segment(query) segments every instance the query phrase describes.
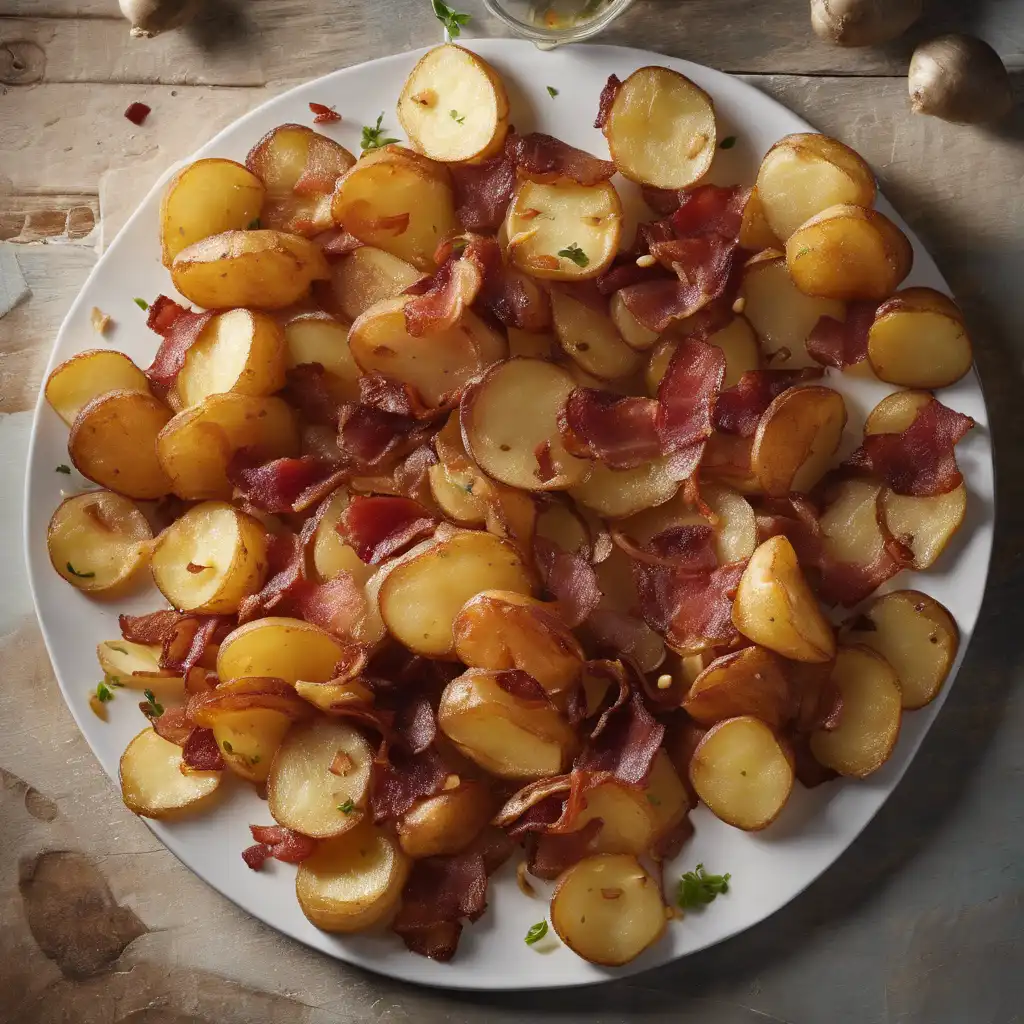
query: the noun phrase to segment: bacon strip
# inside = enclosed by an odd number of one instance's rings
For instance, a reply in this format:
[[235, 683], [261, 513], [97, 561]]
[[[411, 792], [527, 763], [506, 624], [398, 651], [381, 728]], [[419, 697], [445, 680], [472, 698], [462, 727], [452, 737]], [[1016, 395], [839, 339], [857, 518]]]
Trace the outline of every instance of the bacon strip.
[[254, 465], [250, 449], [241, 449], [234, 455], [226, 470], [230, 481], [252, 505], [272, 513], [302, 512], [318, 503], [346, 480], [351, 473], [336, 463], [332, 463], [310, 455], [293, 458], [281, 458]]
[[635, 561], [643, 564], [675, 568], [691, 572], [712, 571], [717, 565], [714, 541], [714, 531], [711, 526], [696, 524], [685, 524], [667, 528], [654, 536], [644, 545], [639, 544], [617, 527], [612, 527], [612, 541]]
[[548, 182], [568, 178], [584, 186], [593, 186], [610, 179], [617, 170], [613, 161], [605, 161], [549, 135], [535, 132], [525, 135], [512, 135], [506, 143], [506, 152], [516, 165], [521, 175], [538, 182]]
[[437, 426], [429, 421], [420, 421], [411, 417], [389, 413], [365, 404], [349, 403], [338, 408], [338, 446], [343, 456], [362, 468], [374, 468], [393, 458], [397, 458], [428, 443]]
[[450, 167], [455, 196], [456, 216], [467, 231], [488, 232], [496, 231], [503, 221], [515, 187], [516, 179], [516, 168], [513, 160], [504, 151], [501, 155], [477, 164], [457, 164]]
[[184, 365], [188, 351], [199, 338], [215, 314], [215, 311], [197, 312], [187, 309], [161, 294], [150, 307], [146, 324], [163, 338], [152, 363], [144, 372], [155, 393], [161, 397], [166, 395], [175, 384], [178, 375]]
[[796, 370], [769, 369], [744, 372], [737, 384], [722, 391], [716, 400], [713, 415], [713, 423], [716, 430], [745, 437], [752, 437], [763, 414], [774, 399], [780, 394], [794, 386], [821, 377], [823, 371], [810, 368]]
[[388, 750], [374, 761], [371, 778], [370, 805], [375, 822], [396, 819], [409, 810], [418, 799], [435, 795], [441, 791], [450, 772], [446, 764], [435, 749], [430, 748], [412, 755], [398, 749]]
[[612, 73], [608, 78], [599, 98], [599, 108], [597, 116], [594, 122], [594, 127], [601, 130], [605, 127], [613, 103], [622, 84], [620, 79]]
[[192, 730], [183, 745], [182, 754], [182, 762], [193, 770], [216, 771], [224, 769], [225, 765], [212, 729], [196, 727]]
[[602, 597], [594, 568], [584, 556], [577, 552], [565, 552], [543, 537], [536, 537], [534, 543], [536, 557], [546, 589], [559, 603], [559, 614], [569, 628], [574, 628], [584, 622], [596, 608]]
[[698, 444], [702, 447], [713, 432], [712, 414], [725, 375], [725, 358], [721, 349], [696, 339], [686, 339], [678, 344], [672, 356], [658, 389], [658, 413], [656, 423], [663, 451], [675, 454]]
[[288, 863], [299, 863], [311, 856], [317, 846], [317, 841], [293, 830], [278, 825], [270, 826], [250, 825], [250, 832], [256, 844], [242, 851], [242, 858], [252, 870], [261, 870], [266, 860], [272, 858]]
[[744, 211], [751, 193], [751, 189], [738, 186], [723, 187], [710, 184], [706, 184], [678, 192], [678, 206], [671, 216], [672, 227], [678, 237], [712, 234], [736, 241], [739, 237]]
[[642, 465], [661, 455], [662, 450], [661, 439], [657, 430], [658, 402], [653, 399], [618, 395], [608, 391], [577, 387], [569, 396], [558, 418], [559, 430], [567, 450], [580, 457], [600, 460], [611, 468], [626, 469]]
[[806, 345], [809, 355], [822, 365], [832, 367], [840, 370], [864, 361], [867, 357], [869, 331], [879, 304], [872, 301], [850, 302], [847, 307], [845, 322], [828, 316], [822, 316], [815, 325], [807, 339]]
[[343, 541], [352, 546], [359, 558], [367, 564], [376, 565], [408, 548], [414, 543], [432, 534], [437, 526], [439, 520], [418, 503], [409, 498], [393, 496], [358, 496], [354, 495], [338, 521], [337, 530]]
[[286, 373], [286, 385], [284, 396], [290, 404], [296, 407], [306, 421], [336, 427], [339, 415], [339, 401], [332, 387], [324, 367], [318, 363], [304, 363], [288, 369]]
[[489, 268], [500, 263], [500, 253], [496, 239], [470, 235], [460, 250], [450, 242], [443, 244], [435, 258], [439, 266], [434, 275], [414, 285], [413, 297], [404, 305], [405, 330], [412, 336], [417, 337], [447, 329], [457, 323], [465, 310], [477, 299]]

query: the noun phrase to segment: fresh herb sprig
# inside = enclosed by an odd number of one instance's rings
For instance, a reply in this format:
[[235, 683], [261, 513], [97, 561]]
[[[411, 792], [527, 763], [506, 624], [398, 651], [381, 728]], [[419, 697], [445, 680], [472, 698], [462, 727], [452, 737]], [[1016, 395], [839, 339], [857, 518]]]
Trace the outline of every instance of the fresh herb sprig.
[[708, 874], [705, 870], [703, 864], [698, 864], [695, 870], [683, 874], [678, 885], [677, 900], [682, 909], [691, 909], [704, 906], [711, 903], [720, 895], [728, 892], [731, 875], [727, 873], [723, 875]]
[[579, 267], [584, 268], [589, 265], [590, 259], [575, 241], [567, 247], [558, 251], [557, 256], [564, 258], [569, 259]]
[[545, 919], [531, 926], [528, 931], [524, 940], [527, 945], [534, 945], [547, 935], [548, 929], [548, 924]]
[[451, 39], [459, 38], [462, 27], [471, 20], [471, 15], [459, 12], [450, 7], [441, 0], [431, 0], [433, 14], [442, 24]]
[[152, 718], [158, 718], [163, 715], [164, 711], [163, 705], [157, 701], [153, 692], [151, 689], [145, 689], [144, 694], [146, 700], [140, 704], [140, 708], [147, 717]]
[[94, 578], [96, 574], [95, 572], [81, 572], [75, 569], [69, 560], [66, 564], [67, 571], [73, 576], [83, 579], [87, 579]]
[[381, 126], [384, 115], [383, 111], [379, 116], [374, 127], [364, 126], [362, 128], [360, 147], [363, 152], [383, 147], [383, 146], [400, 141], [398, 139], [389, 137], [381, 138], [386, 130]]

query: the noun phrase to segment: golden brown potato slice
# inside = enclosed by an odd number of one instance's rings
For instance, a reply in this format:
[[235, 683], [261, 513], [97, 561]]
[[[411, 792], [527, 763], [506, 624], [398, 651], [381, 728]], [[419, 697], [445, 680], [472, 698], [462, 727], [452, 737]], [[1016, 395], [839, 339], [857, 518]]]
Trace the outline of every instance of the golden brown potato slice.
[[358, 585], [363, 586], [375, 571], [375, 567], [368, 565], [361, 560], [351, 546], [343, 542], [337, 530], [338, 521], [350, 502], [350, 495], [346, 488], [340, 487], [331, 497], [327, 507], [321, 516], [314, 536], [312, 554], [314, 570], [321, 581], [330, 580], [344, 571], [351, 573]]
[[588, 852], [598, 854], [641, 854], [646, 852], [656, 836], [656, 826], [647, 792], [612, 778], [587, 791], [585, 805], [574, 822], [580, 830], [594, 819], [600, 819], [603, 826], [588, 846]]
[[500, 151], [508, 129], [509, 104], [504, 85], [498, 73], [481, 58], [460, 46], [448, 42], [427, 52], [418, 62], [406, 81], [398, 102], [398, 117], [414, 148], [431, 159], [449, 163], [483, 159]]
[[749, 716], [742, 716], [720, 722], [708, 731], [695, 750], [690, 763], [690, 780], [698, 796], [718, 818], [735, 827], [748, 831], [759, 831], [773, 822], [787, 802], [794, 782], [794, 772], [787, 752], [771, 728], [759, 719]]
[[879, 504], [883, 487], [875, 481], [860, 479], [849, 479], [838, 483], [832, 491], [829, 502], [820, 519], [824, 550], [829, 557], [839, 562], [868, 566], [875, 564], [885, 551], [886, 538], [879, 524]]
[[160, 226], [162, 263], [169, 268], [180, 251], [203, 239], [229, 231], [243, 229], [260, 216], [265, 192], [263, 182], [238, 162], [220, 158], [208, 158], [195, 161], [178, 172], [169, 182], [161, 203]]
[[154, 582], [172, 606], [180, 610], [216, 614], [230, 614], [236, 612], [242, 599], [257, 592], [263, 584], [267, 571], [267, 533], [257, 520], [224, 502], [205, 502], [191, 508], [161, 533], [154, 547], [151, 562]]
[[[594, 540], [588, 521], [573, 503], [554, 499], [545, 503], [538, 513], [536, 525], [536, 536], [545, 538], [562, 551], [584, 553], [589, 559]], [[601, 529], [600, 522], [596, 528]]]
[[584, 655], [579, 643], [558, 615], [557, 605], [513, 592], [492, 590], [477, 594], [462, 607], [454, 621], [455, 652], [463, 663], [469, 666], [492, 670], [521, 669], [533, 677], [551, 694], [561, 692], [574, 684], [579, 677]]
[[249, 231], [227, 231], [201, 240], [180, 251], [171, 266], [171, 275], [175, 288], [189, 300], [207, 309], [242, 307], [266, 310], [280, 309], [292, 305], [307, 295], [314, 280], [327, 280], [330, 272], [322, 250], [307, 239], [275, 230], [253, 230]]
[[660, 335], [641, 324], [630, 311], [621, 297], [621, 292], [616, 292], [612, 298], [609, 311], [610, 317], [622, 340], [633, 349], [637, 351], [645, 351], [651, 348], [658, 342]]
[[70, 426], [81, 409], [93, 399], [111, 391], [134, 391], [149, 392], [149, 385], [144, 373], [123, 353], [107, 349], [92, 349], [80, 353], [60, 364], [50, 373], [45, 386], [45, 396], [49, 404], [65, 423]]
[[613, 469], [599, 462], [593, 463], [590, 474], [580, 483], [569, 488], [569, 493], [576, 501], [604, 517], [613, 518], [624, 518], [666, 502], [678, 491], [681, 483], [671, 464], [671, 458], [666, 456], [630, 469]]
[[210, 395], [199, 404], [176, 414], [159, 433], [155, 446], [161, 470], [170, 480], [169, 489], [182, 498], [194, 500], [231, 498], [233, 489], [227, 475], [227, 466], [239, 448], [247, 448], [254, 460], [264, 461], [298, 454], [300, 441], [293, 412], [283, 400], [274, 396], [262, 397], [228, 393]]
[[218, 677], [223, 681], [247, 677], [276, 677], [292, 684], [301, 679], [310, 682], [325, 682], [335, 677], [335, 668], [345, 657], [346, 647], [340, 640], [316, 626], [295, 618], [271, 616], [249, 622], [233, 630], [220, 645], [216, 665]]
[[471, 471], [456, 472], [439, 463], [430, 467], [428, 471], [428, 480], [432, 495], [446, 517], [459, 525], [472, 526], [483, 525], [487, 519], [487, 509], [485, 504], [473, 495], [476, 474]]
[[81, 408], [72, 424], [68, 444], [70, 460], [83, 476], [118, 493], [134, 499], [156, 499], [172, 491], [171, 482], [157, 458], [158, 435], [172, 417], [168, 407], [146, 391], [111, 391], [94, 398]]
[[972, 347], [960, 309], [948, 296], [929, 288], [917, 287], [901, 290], [878, 309], [868, 335], [868, 359], [876, 375], [882, 380], [911, 388], [936, 388], [950, 385], [968, 373], [973, 361]]
[[743, 716], [755, 717], [777, 732], [791, 718], [794, 710], [794, 701], [781, 659], [766, 649], [753, 646], [716, 658], [694, 681], [682, 705], [689, 715], [701, 725], [710, 726], [727, 719]]
[[542, 184], [524, 178], [519, 184], [508, 210], [505, 226], [508, 238], [506, 253], [512, 264], [533, 277], [554, 280], [578, 280], [596, 277], [610, 265], [618, 249], [623, 215], [620, 198], [609, 181], [588, 187], [569, 181]]
[[846, 406], [841, 394], [830, 388], [812, 385], [789, 389], [776, 397], [761, 417], [755, 434], [751, 451], [751, 467], [766, 494], [783, 497], [792, 492], [808, 493], [824, 476], [840, 443], [847, 418]]
[[[331, 265], [331, 278], [326, 290], [328, 297], [324, 304], [327, 309], [350, 323], [376, 303], [399, 295], [423, 276], [414, 266], [386, 251], [367, 244]], [[324, 298], [318, 289], [317, 298]]]
[[882, 656], [869, 648], [861, 646], [839, 646], [831, 678], [841, 693], [842, 707], [837, 726], [830, 731], [818, 730], [810, 735], [810, 749], [817, 762], [845, 776], [863, 778], [875, 771], [889, 758], [896, 744], [901, 724], [901, 694], [895, 670]]
[[917, 591], [905, 590], [891, 592], [873, 599], [871, 604], [844, 626], [841, 636], [845, 643], [867, 646], [883, 657], [897, 673], [902, 707], [909, 710], [925, 706], [937, 696], [956, 658], [959, 645], [959, 632], [954, 620], [942, 605], [927, 595]]
[[871, 410], [866, 419], [864, 429], [865, 434], [894, 433], [901, 433], [912, 425], [921, 409], [931, 401], [933, 397], [928, 391], [907, 390], [894, 392], [883, 399]]
[[731, 488], [744, 495], [758, 495], [764, 493], [760, 481], [751, 469], [751, 454], [753, 439], [714, 431], [708, 440], [700, 466], [701, 480], [713, 481]]
[[231, 392], [254, 396], [269, 395], [281, 389], [285, 382], [285, 343], [281, 328], [269, 315], [244, 309], [235, 309], [214, 316], [188, 351], [176, 382], [177, 392], [184, 407], [197, 405], [210, 395]]
[[97, 647], [97, 658], [104, 675], [124, 687], [139, 690], [151, 689], [158, 698], [180, 699], [184, 694], [184, 679], [170, 670], [161, 669], [159, 663], [162, 651], [160, 646], [145, 645], [119, 639], [101, 642]]
[[806, 340], [822, 315], [845, 321], [845, 305], [837, 300], [804, 295], [791, 278], [782, 254], [768, 250], [753, 258], [744, 267], [741, 295], [744, 305], [743, 312], [760, 339], [763, 351], [771, 367], [788, 369], [820, 366], [807, 352]]
[[639, 183], [667, 189], [685, 188], [699, 180], [710, 167], [716, 151], [717, 141], [715, 113], [711, 97], [683, 75], [664, 67], [643, 67], [634, 72], [622, 83], [611, 106], [603, 129], [613, 162], [624, 176]]
[[665, 835], [683, 819], [691, 808], [691, 802], [686, 788], [666, 750], [662, 748], [656, 754], [643, 792], [647, 803], [647, 810], [654, 824], [653, 843]]
[[119, 769], [123, 801], [130, 810], [139, 815], [155, 819], [175, 817], [184, 812], [204, 810], [210, 805], [221, 780], [221, 771], [182, 771], [182, 748], [158, 735], [152, 728], [146, 728], [131, 741], [121, 757]]
[[761, 543], [752, 556], [740, 580], [733, 606], [732, 619], [737, 629], [750, 640], [795, 661], [812, 662], [829, 662], [835, 654], [835, 639], [832, 627], [824, 616], [799, 566], [791, 543], [784, 536], [775, 536]]
[[913, 248], [898, 227], [878, 211], [848, 204], [838, 204], [822, 211], [800, 226], [786, 241], [786, 260], [789, 273], [797, 287], [807, 295], [839, 300], [882, 300], [891, 295], [910, 271], [913, 260]]
[[529, 595], [532, 588], [532, 576], [513, 545], [490, 534], [478, 531], [458, 530], [413, 555], [402, 557], [382, 581], [378, 596], [380, 614], [391, 635], [415, 652], [428, 657], [446, 657], [452, 654], [455, 642], [452, 624], [467, 600], [484, 591], [501, 589]]
[[269, 775], [274, 757], [292, 723], [292, 718], [280, 711], [269, 708], [254, 707], [246, 710], [226, 711], [217, 716], [210, 726], [227, 767], [242, 778], [255, 783], [265, 783]]
[[632, 374], [642, 365], [641, 357], [623, 339], [609, 315], [603, 310], [591, 306], [556, 286], [550, 292], [554, 329], [559, 343], [568, 356], [588, 373], [603, 380], [610, 380]]
[[266, 197], [259, 220], [263, 227], [309, 237], [334, 226], [331, 210], [331, 199], [337, 179], [355, 163], [355, 157], [338, 143], [304, 125], [284, 124], [273, 129], [256, 144], [246, 157], [246, 165], [266, 186]]
[[771, 229], [767, 221], [763, 203], [756, 187], [753, 187], [744, 208], [739, 235], [739, 243], [742, 248], [755, 252], [760, 252], [767, 249], [782, 250], [782, 245]]
[[321, 313], [303, 313], [289, 320], [284, 327], [286, 362], [288, 368], [309, 364], [320, 364], [326, 372], [326, 384], [339, 403], [356, 402], [359, 398], [358, 380], [361, 373], [351, 354], [348, 342], [348, 327], [327, 314]]
[[398, 145], [388, 145], [365, 153], [337, 184], [332, 202], [332, 212], [335, 222], [366, 244], [382, 249], [423, 271], [434, 269], [434, 254], [440, 242], [458, 233], [450, 175], [445, 166]]
[[522, 357], [542, 359], [555, 359], [558, 342], [553, 334], [547, 332], [539, 333], [509, 327], [507, 331], [508, 335], [510, 357]]
[[545, 778], [562, 772], [577, 748], [576, 732], [553, 706], [521, 698], [507, 691], [494, 680], [497, 673], [479, 669], [469, 669], [446, 686], [437, 713], [438, 726], [463, 754], [488, 772], [506, 779]]
[[268, 810], [279, 824], [314, 838], [327, 838], [340, 835], [355, 827], [364, 818], [369, 796], [373, 751], [367, 739], [343, 720], [318, 717], [309, 722], [295, 725], [287, 733], [274, 758], [267, 784]]
[[[461, 427], [466, 450], [487, 474], [505, 484], [531, 491], [565, 489], [581, 481], [591, 472], [592, 462], [569, 455], [565, 449], [558, 426], [558, 416], [576, 383], [564, 369], [544, 360], [516, 358], [493, 367], [465, 397], [461, 407]], [[549, 446], [550, 460], [557, 473], [548, 479], [543, 478], [536, 453], [544, 445]], [[530, 415], [523, 415], [523, 395], [530, 395]]]
[[873, 206], [876, 193], [874, 176], [866, 163], [856, 152], [837, 140], [821, 134], [800, 133], [787, 136], [775, 143], [765, 156], [758, 171], [756, 187], [768, 225], [780, 240], [785, 241], [805, 222], [823, 210], [838, 204], [847, 204], [868, 208]]
[[658, 884], [634, 856], [605, 854], [586, 858], [567, 870], [558, 881], [551, 901], [551, 922], [560, 939], [586, 961], [604, 966], [620, 966], [633, 960], [662, 936], [666, 926], [666, 909]]
[[494, 812], [496, 802], [486, 783], [474, 780], [461, 780], [456, 787], [417, 801], [399, 820], [396, 827], [399, 843], [404, 853], [414, 859], [455, 854], [466, 848], [486, 826]]
[[296, 878], [296, 895], [302, 911], [314, 925], [324, 931], [347, 933], [365, 930], [387, 918], [397, 906], [411, 865], [393, 836], [365, 821], [348, 833], [320, 843], [314, 853], [300, 864]]
[[108, 491], [92, 491], [66, 498], [52, 515], [47, 531], [47, 547], [51, 562], [57, 572], [75, 588], [88, 593], [117, 593], [133, 582], [139, 570], [148, 563], [152, 546], [152, 532], [145, 516], [132, 501]]

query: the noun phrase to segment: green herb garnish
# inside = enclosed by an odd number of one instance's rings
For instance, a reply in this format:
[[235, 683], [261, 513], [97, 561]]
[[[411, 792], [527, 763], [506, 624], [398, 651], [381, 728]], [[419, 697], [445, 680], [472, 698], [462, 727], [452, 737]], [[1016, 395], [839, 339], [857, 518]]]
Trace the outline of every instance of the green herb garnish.
[[233, 747], [230, 741], [224, 740], [222, 744], [224, 751], [230, 754], [233, 753]]
[[143, 311], [148, 311], [150, 307], [148, 302], [141, 298], [136, 297], [133, 300], [136, 305]]
[[461, 32], [461, 27], [471, 21], [471, 15], [459, 12], [448, 6], [441, 0], [430, 0], [434, 16], [441, 22], [451, 39], [459, 38]]
[[354, 811], [355, 807], [354, 803], [352, 799], [348, 799], [342, 804], [338, 805], [338, 810], [345, 814], [350, 814]]
[[67, 571], [72, 575], [78, 578], [86, 579], [95, 577], [95, 572], [78, 572], [69, 561], [66, 564]]
[[575, 242], [564, 249], [557, 252], [557, 256], [572, 260], [578, 267], [583, 268], [589, 265], [590, 259]]
[[71, 471], [70, 467], [65, 464], [61, 464], [56, 467], [55, 472], [70, 475]]
[[396, 143], [399, 141], [394, 138], [383, 138], [381, 137], [385, 130], [382, 127], [383, 115], [383, 111], [379, 116], [374, 127], [363, 126], [360, 147], [362, 151], [366, 151], [382, 147], [388, 144]]
[[719, 148], [723, 150], [729, 150], [737, 143], [737, 136], [728, 136], [721, 141]]
[[247, 230], [257, 230], [261, 228], [261, 221], [259, 217], [255, 217], [247, 226]]
[[108, 673], [105, 673], [103, 682], [109, 687], [117, 688], [121, 688], [125, 685], [120, 680]]
[[465, 120], [465, 115], [459, 116], [457, 110], [451, 109], [449, 113], [451, 118], [459, 124], [463, 124]]
[[557, 97], [559, 94], [559, 90], [549, 85], [546, 88], [546, 89], [550, 97], [553, 98]]
[[96, 688], [96, 696], [101, 703], [106, 703], [114, 699], [114, 694], [106, 684], [105, 682], [100, 682]]
[[682, 874], [678, 887], [677, 900], [681, 908], [688, 909], [704, 906], [710, 903], [719, 895], [729, 892], [730, 874], [718, 875], [707, 874], [702, 863], [698, 864], [696, 870]]
[[147, 700], [141, 706], [144, 714], [151, 718], [156, 718], [161, 716], [164, 712], [164, 707], [156, 699], [152, 690], [147, 689], [143, 692]]
[[548, 933], [548, 925], [546, 919], [531, 926], [526, 935], [524, 940], [527, 945], [533, 945], [542, 939]]

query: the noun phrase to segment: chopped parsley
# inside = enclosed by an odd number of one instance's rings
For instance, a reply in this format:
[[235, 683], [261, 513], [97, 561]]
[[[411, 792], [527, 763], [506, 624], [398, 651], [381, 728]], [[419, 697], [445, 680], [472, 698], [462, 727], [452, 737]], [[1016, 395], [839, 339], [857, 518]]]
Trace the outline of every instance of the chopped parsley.
[[145, 300], [141, 298], [137, 297], [132, 300], [141, 310], [145, 311], [149, 311], [149, 303]]
[[247, 230], [257, 230], [261, 228], [261, 221], [259, 217], [255, 217], [247, 226]]
[[356, 809], [352, 799], [347, 799], [343, 804], [339, 804], [337, 809], [344, 814], [350, 814]]
[[450, 117], [460, 125], [464, 123], [466, 115], [459, 115], [456, 109], [451, 109], [449, 113], [450, 113]]
[[146, 699], [140, 706], [147, 717], [154, 718], [160, 717], [164, 712], [164, 707], [156, 699], [152, 690], [147, 689], [143, 692]]
[[102, 703], [106, 703], [114, 699], [114, 694], [105, 682], [100, 682], [96, 688], [96, 698]]
[[230, 754], [233, 753], [233, 747], [230, 741], [224, 740], [222, 744], [224, 751]]
[[362, 151], [366, 151], [382, 147], [386, 145], [399, 142], [394, 138], [381, 138], [386, 129], [382, 128], [382, 123], [384, 115], [383, 112], [378, 116], [375, 127], [363, 126], [360, 147]]
[[704, 906], [710, 903], [719, 895], [729, 892], [730, 874], [718, 875], [707, 874], [702, 863], [693, 871], [684, 873], [680, 879], [676, 900], [683, 909], [690, 909]]
[[564, 249], [558, 251], [557, 256], [564, 258], [569, 259], [579, 267], [584, 268], [589, 265], [589, 258], [578, 245], [574, 242]]
[[533, 924], [529, 929], [524, 940], [527, 945], [534, 945], [546, 935], [548, 931], [548, 925], [546, 920]]
[[729, 136], [720, 141], [719, 148], [723, 150], [728, 150], [734, 147], [737, 141], [737, 136]]
[[78, 572], [69, 561], [66, 564], [67, 571], [72, 575], [78, 578], [87, 579], [95, 577], [95, 572]]
[[559, 90], [549, 85], [546, 88], [546, 89], [550, 97], [553, 98], [557, 97], [559, 94]]
[[450, 38], [454, 39], [459, 37], [461, 33], [461, 28], [471, 20], [471, 15], [459, 12], [448, 6], [441, 0], [431, 0], [433, 14], [443, 25]]
[[70, 475], [71, 471], [70, 467], [65, 464], [61, 464], [56, 467], [55, 472]]

